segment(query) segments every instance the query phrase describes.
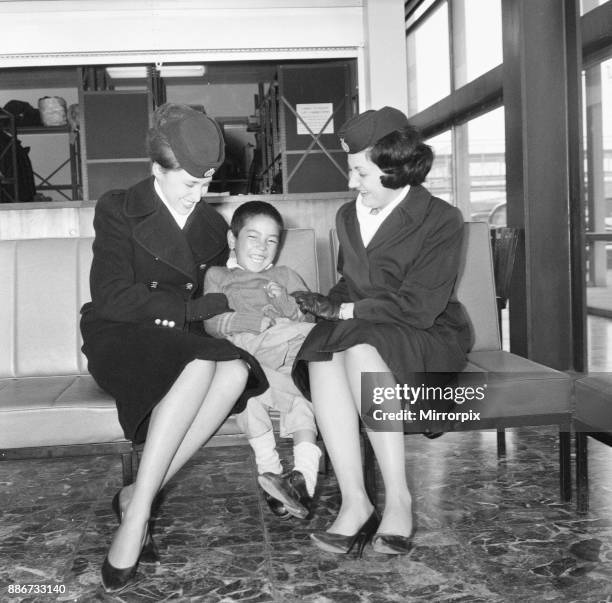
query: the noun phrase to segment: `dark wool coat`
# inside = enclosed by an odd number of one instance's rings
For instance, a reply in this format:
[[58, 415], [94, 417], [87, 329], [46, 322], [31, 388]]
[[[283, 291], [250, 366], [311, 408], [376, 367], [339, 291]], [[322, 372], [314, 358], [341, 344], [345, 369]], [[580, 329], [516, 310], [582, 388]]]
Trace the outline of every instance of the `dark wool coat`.
[[[410, 383], [414, 373], [441, 373], [447, 375], [463, 370], [466, 362], [466, 354], [471, 345], [471, 333], [468, 320], [460, 303], [451, 297], [459, 266], [459, 257], [464, 225], [460, 210], [431, 195], [423, 186], [412, 186], [405, 197], [383, 222], [366, 248], [362, 243], [354, 201], [343, 205], [336, 215], [336, 225], [340, 246], [338, 269], [342, 276], [328, 295], [337, 302], [354, 302], [354, 319], [335, 322], [319, 321], [305, 341], [293, 369], [294, 380], [304, 394], [309, 395], [307, 362], [329, 360], [332, 353], [363, 343], [374, 346], [390, 369], [399, 384]], [[432, 383], [439, 383], [436, 376], [431, 375]]]
[[[236, 404], [235, 413], [243, 409], [247, 398], [267, 390], [267, 381], [258, 363], [246, 352], [227, 341], [206, 336], [202, 323], [186, 323], [186, 301], [201, 295], [206, 267], [225, 265], [229, 253], [226, 238], [227, 225], [224, 219], [204, 201], [198, 203], [182, 231], [155, 192], [152, 176], [125, 191], [112, 191], [102, 196], [96, 205], [94, 221], [95, 235], [90, 281], [92, 301], [82, 307], [81, 328], [89, 370], [99, 385], [116, 399], [120, 422], [127, 438], [137, 442], [145, 440], [150, 412], [168, 391], [187, 363], [196, 358], [210, 360], [246, 359], [251, 368], [246, 390]], [[174, 328], [155, 325], [156, 319], [174, 321]]]

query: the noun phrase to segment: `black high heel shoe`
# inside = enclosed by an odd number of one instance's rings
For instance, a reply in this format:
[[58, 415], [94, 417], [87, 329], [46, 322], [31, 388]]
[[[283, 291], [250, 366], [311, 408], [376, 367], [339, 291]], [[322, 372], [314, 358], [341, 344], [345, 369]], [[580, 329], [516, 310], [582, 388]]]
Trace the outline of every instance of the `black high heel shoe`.
[[[155, 565], [160, 563], [160, 556], [156, 545], [152, 538], [149, 523], [147, 526], [145, 540], [139, 559], [139, 562], [143, 564]], [[112, 500], [112, 508], [116, 515], [120, 524], [122, 520], [122, 515], [120, 505], [120, 495], [122, 488], [117, 491]], [[110, 568], [114, 567], [109, 564]]]
[[310, 536], [316, 546], [325, 551], [338, 554], [348, 554], [357, 544], [356, 555], [361, 558], [365, 547], [372, 538], [378, 527], [380, 520], [375, 509], [357, 532], [352, 535], [344, 535], [327, 532], [311, 533]]
[[120, 591], [126, 587], [135, 574], [138, 564], [138, 560], [133, 566], [126, 568], [115, 568], [108, 560], [108, 556], [106, 556], [102, 564], [101, 573], [102, 583], [105, 591], [110, 593]]
[[388, 534], [376, 534], [373, 539], [372, 546], [373, 550], [379, 553], [390, 554], [407, 554], [413, 549], [413, 540], [414, 530], [410, 536], [403, 536]]

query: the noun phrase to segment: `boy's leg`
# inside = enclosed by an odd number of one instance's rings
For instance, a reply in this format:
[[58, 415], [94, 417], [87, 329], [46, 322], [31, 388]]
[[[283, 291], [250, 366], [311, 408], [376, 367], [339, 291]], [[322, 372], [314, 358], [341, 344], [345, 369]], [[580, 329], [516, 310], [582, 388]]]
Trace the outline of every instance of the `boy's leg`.
[[265, 475], [260, 478], [260, 483], [265, 490], [282, 501], [290, 513], [300, 518], [306, 518], [310, 513], [310, 505], [316, 486], [321, 452], [316, 443], [316, 428], [311, 404], [300, 396], [289, 396], [274, 391], [273, 399], [281, 413], [281, 437], [293, 437], [294, 445], [294, 467], [292, 471], [282, 476]]
[[279, 455], [276, 449], [276, 442], [270, 417], [266, 406], [262, 398], [267, 395], [267, 392], [259, 396], [249, 399], [244, 411], [236, 416], [236, 421], [240, 429], [246, 436], [254, 452], [258, 473], [262, 474], [268, 472], [278, 474], [283, 473]]
[[286, 413], [283, 428], [293, 435], [294, 470], [302, 475], [306, 488], [309, 497], [313, 498], [317, 481], [321, 452], [320, 448], [316, 443], [316, 437], [317, 433], [312, 404], [301, 396], [295, 396], [292, 401], [290, 409]]
[[[282, 474], [282, 466], [279, 455], [276, 449], [276, 442], [271, 422], [264, 399], [267, 392], [260, 396], [249, 399], [245, 410], [236, 416], [236, 421], [240, 429], [247, 437], [249, 443], [254, 452], [258, 475], [264, 474], [269, 475]], [[266, 502], [273, 513], [281, 519], [289, 518], [290, 514], [280, 500], [274, 498], [264, 491]]]

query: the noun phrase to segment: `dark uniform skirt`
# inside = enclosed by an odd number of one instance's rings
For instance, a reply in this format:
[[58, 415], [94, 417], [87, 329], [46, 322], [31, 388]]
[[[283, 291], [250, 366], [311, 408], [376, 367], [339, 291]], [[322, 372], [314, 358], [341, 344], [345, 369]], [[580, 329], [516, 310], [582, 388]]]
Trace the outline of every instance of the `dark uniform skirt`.
[[[469, 326], [464, 320], [464, 312], [460, 304], [450, 303], [446, 311], [430, 329], [423, 329], [391, 323], [375, 323], [360, 319], [343, 320], [338, 322], [321, 321], [310, 331], [293, 365], [292, 376], [296, 385], [306, 398], [311, 398], [307, 363], [331, 360], [333, 353], [343, 351], [359, 344], [369, 344], [376, 349], [391, 371], [397, 383], [414, 384], [415, 377], [427, 381], [426, 385], [452, 384], [454, 377], [466, 366], [466, 354], [473, 342]], [[436, 410], [448, 410], [450, 405], [446, 402], [442, 404], [433, 401], [430, 407]]]
[[202, 332], [187, 332], [167, 327], [103, 321], [82, 322], [81, 326], [84, 340], [83, 351], [88, 360], [88, 369], [100, 387], [115, 398], [120, 422], [126, 438], [140, 444], [145, 441], [151, 411], [167, 393], [187, 364], [195, 359], [218, 361], [241, 359], [247, 363], [250, 369], [246, 387], [233, 409], [233, 413], [242, 412], [249, 397], [258, 395], [267, 389], [268, 382], [258, 362], [248, 353], [225, 340], [211, 337]]

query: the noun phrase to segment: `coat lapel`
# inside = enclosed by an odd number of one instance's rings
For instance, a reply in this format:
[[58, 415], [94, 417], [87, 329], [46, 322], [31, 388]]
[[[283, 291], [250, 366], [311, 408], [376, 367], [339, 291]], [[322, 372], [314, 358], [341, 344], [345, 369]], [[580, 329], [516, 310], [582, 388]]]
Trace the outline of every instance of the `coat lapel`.
[[219, 255], [220, 250], [225, 249], [227, 244], [227, 223], [220, 216], [217, 211], [203, 199], [197, 206], [195, 211], [190, 216], [183, 232], [184, 232], [191, 247], [192, 252], [197, 263], [207, 263]]
[[127, 216], [138, 220], [133, 229], [134, 240], [152, 255], [177, 270], [186, 275], [193, 281], [197, 278], [195, 262], [191, 249], [185, 236], [159, 198], [155, 192], [153, 185], [153, 178], [149, 178], [128, 191], [125, 203], [125, 212]]
[[412, 186], [406, 196], [382, 223], [368, 245], [367, 250], [369, 253], [381, 246], [387, 246], [391, 240], [392, 242], [398, 233], [403, 233], [403, 237], [407, 228], [413, 229], [419, 226], [423, 221], [426, 215], [431, 195], [423, 186]]
[[354, 252], [359, 258], [360, 262], [367, 263], [368, 261], [366, 249], [363, 244], [360, 229], [359, 222], [357, 218], [356, 205], [354, 202], [348, 214], [345, 225], [346, 227], [347, 237]]

